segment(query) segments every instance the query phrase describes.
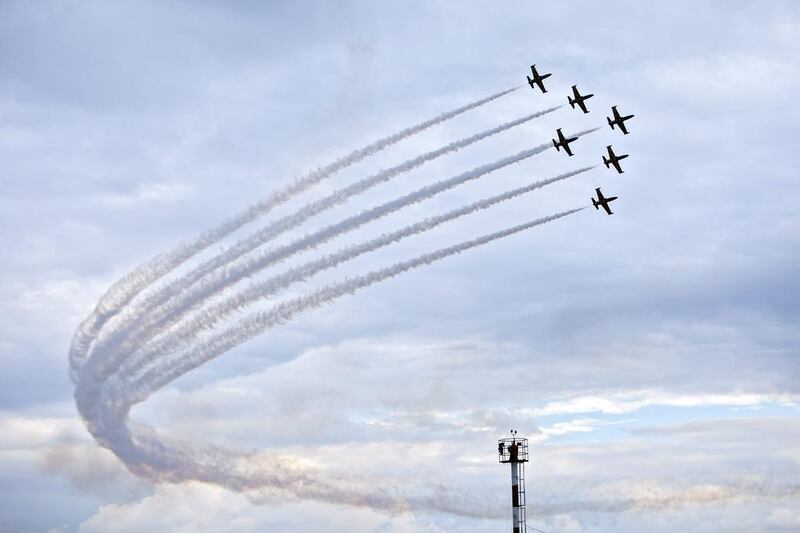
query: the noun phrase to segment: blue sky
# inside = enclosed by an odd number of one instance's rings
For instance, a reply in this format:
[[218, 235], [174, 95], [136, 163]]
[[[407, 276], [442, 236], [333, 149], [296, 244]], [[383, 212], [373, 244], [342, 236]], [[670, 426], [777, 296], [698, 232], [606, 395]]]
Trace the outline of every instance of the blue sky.
[[[800, 12], [794, 2], [546, 3], [408, 2], [286, 3], [0, 1], [0, 235], [4, 250], [0, 257], [0, 531], [249, 531], [253, 530], [480, 531], [507, 529], [507, 470], [495, 462], [496, 441], [512, 426], [531, 439], [534, 461], [528, 466], [529, 523], [546, 531], [790, 531], [800, 529], [797, 482], [800, 466], [798, 279], [800, 233], [796, 97], [799, 87]], [[132, 420], [154, 426], [166, 438], [243, 452], [275, 453], [349, 483], [380, 483], [412, 495], [433, 485], [489, 511], [483, 519], [412, 506], [404, 513], [335, 503], [266, 487], [240, 493], [210, 482], [160, 483], [130, 472], [119, 458], [92, 438], [77, 413], [66, 359], [73, 333], [112, 284], [138, 265], [215, 225], [272, 190], [375, 139], [524, 81], [531, 63], [552, 74], [546, 95], [524, 88], [414, 136], [331, 177], [190, 261], [196, 265], [276, 218], [368, 175], [469, 135], [565, 102], [570, 84], [595, 94], [587, 116], [566, 107], [402, 175], [280, 237], [278, 244], [425, 185], [548, 141], [557, 127], [572, 131], [602, 126], [611, 104], [635, 115], [627, 137], [605, 127], [577, 142], [573, 159], [551, 150], [378, 220], [285, 263], [289, 266], [491, 195], [599, 161], [607, 143], [630, 155], [621, 175], [599, 168], [350, 261], [280, 295], [295, 295], [454, 243], [569, 208], [586, 206], [595, 186], [619, 197], [613, 218], [588, 210], [399, 276], [306, 313], [187, 373], [133, 409]]]

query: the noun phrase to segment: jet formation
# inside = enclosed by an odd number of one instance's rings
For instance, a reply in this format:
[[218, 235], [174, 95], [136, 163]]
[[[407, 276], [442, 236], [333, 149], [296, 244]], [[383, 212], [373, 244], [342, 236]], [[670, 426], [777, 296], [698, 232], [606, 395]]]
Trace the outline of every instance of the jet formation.
[[[567, 100], [572, 109], [579, 108], [585, 114], [590, 113], [585, 101], [595, 96], [593, 93], [581, 94], [576, 84], [571, 86], [572, 94], [567, 96]], [[611, 145], [606, 146], [607, 154], [602, 156], [602, 160], [606, 168], [610, 169], [612, 165], [619, 175], [624, 173], [620, 161], [627, 158], [630, 154], [616, 154]], [[612, 117], [606, 117], [608, 124], [613, 131], [616, 127], [625, 135], [630, 134], [624, 123], [636, 115], [624, 115], [619, 112], [616, 105], [611, 107]], [[569, 145], [579, 137], [565, 135], [559, 127], [556, 131], [556, 138], [552, 139], [553, 146], [560, 152], [562, 148], [569, 158], [574, 155]], [[543, 82], [553, 73], [539, 74], [534, 63], [530, 67], [531, 75], [527, 76], [527, 81], [532, 90], [538, 89], [543, 93], [548, 93]], [[598, 186], [595, 190], [595, 197], [591, 198], [593, 207], [598, 211], [601, 206], [608, 215], [614, 214], [609, 205], [609, 203], [619, 198], [616, 196], [605, 197]]]

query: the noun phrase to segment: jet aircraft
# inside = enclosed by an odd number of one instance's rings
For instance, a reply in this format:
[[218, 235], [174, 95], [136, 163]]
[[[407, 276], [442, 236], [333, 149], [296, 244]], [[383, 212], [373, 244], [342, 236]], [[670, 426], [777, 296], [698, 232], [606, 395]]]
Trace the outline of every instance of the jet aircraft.
[[569, 147], [569, 144], [577, 139], [578, 137], [565, 138], [560, 127], [557, 130], [558, 142], [556, 139], [552, 139], [553, 145], [559, 152], [562, 147], [569, 156], [574, 155]]
[[589, 113], [584, 101], [594, 96], [593, 94], [581, 95], [578, 90], [576, 85], [572, 85], [572, 90], [574, 98], [572, 96], [568, 96], [568, 102], [574, 110], [576, 103], [584, 113]]
[[528, 83], [533, 90], [537, 84], [542, 93], [546, 93], [547, 91], [544, 86], [543, 80], [551, 76], [553, 73], [549, 73], [540, 75], [537, 71], [534, 64], [530, 66], [533, 77], [527, 76]]
[[609, 164], [614, 166], [618, 173], [624, 173], [619, 162], [621, 160], [628, 157], [630, 155], [626, 154], [617, 155], [613, 152], [611, 144], [607, 146], [608, 155], [609, 157], [607, 158], [603, 155], [603, 163], [605, 164], [606, 168], [610, 168]]
[[597, 199], [592, 198], [592, 203], [596, 210], [599, 210], [599, 207], [602, 206], [609, 216], [613, 214], [609, 206], [609, 203], [617, 199], [619, 197], [613, 196], [608, 198], [604, 197], [600, 189], [601, 188], [596, 188]]
[[636, 115], [633, 114], [625, 116], [621, 116], [617, 109], [617, 106], [612, 106], [612, 110], [614, 118], [613, 120], [608, 116], [607, 119], [608, 123], [612, 130], [616, 124], [622, 132], [626, 135], [629, 133], [624, 123], [627, 119], [628, 120]]

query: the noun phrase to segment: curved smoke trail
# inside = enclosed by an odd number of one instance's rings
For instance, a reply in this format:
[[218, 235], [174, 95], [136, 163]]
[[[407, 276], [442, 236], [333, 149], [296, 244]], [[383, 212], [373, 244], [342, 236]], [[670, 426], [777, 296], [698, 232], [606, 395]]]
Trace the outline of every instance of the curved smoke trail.
[[[118, 353], [118, 358], [126, 357], [125, 349], [119, 345], [131, 336], [139, 337], [155, 324], [161, 323], [165, 315], [152, 313], [154, 309], [168, 301], [181, 295], [186, 299], [185, 292], [195, 284], [204, 281], [209, 282], [208, 277], [216, 272], [223, 278], [229, 277], [227, 272], [223, 271], [228, 264], [285, 232], [298, 226], [310, 218], [397, 176], [420, 166], [426, 162], [455, 151], [554, 111], [564, 106], [557, 106], [528, 115], [447, 145], [439, 149], [428, 152], [343, 188], [319, 200], [309, 203], [293, 213], [276, 220], [250, 236], [241, 240], [229, 249], [194, 268], [176, 280], [150, 294], [138, 305], [129, 306], [116, 323], [105, 331], [89, 349], [89, 354], [107, 352], [112, 350]], [[128, 329], [133, 324], [138, 325], [133, 333]], [[127, 344], [136, 343], [142, 339], [137, 338]]]
[[77, 380], [77, 374], [88, 356], [89, 346], [105, 324], [140, 292], [190, 258], [243, 226], [268, 212], [277, 205], [283, 203], [335, 173], [415, 134], [511, 93], [520, 87], [515, 87], [491, 95], [442, 114], [378, 140], [300, 178], [283, 188], [275, 191], [237, 215], [225, 221], [218, 226], [181, 245], [169, 252], [160, 255], [141, 265], [112, 285], [100, 299], [92, 312], [78, 327], [73, 337], [69, 353], [72, 380]]
[[[136, 325], [136, 332], [121, 344], [95, 358], [84, 370], [102, 376], [107, 376], [114, 372], [136, 347], [149, 337], [172, 326], [176, 321], [202, 302], [236, 282], [254, 274], [266, 267], [295, 253], [312, 248], [333, 238], [405, 207], [424, 200], [442, 192], [538, 154], [553, 147], [550, 142], [534, 147], [422, 188], [396, 199], [363, 211], [356, 215], [322, 229], [312, 234], [238, 263], [233, 263], [224, 270], [167, 301], [162, 307], [150, 313]], [[587, 130], [574, 135], [581, 136], [595, 130]]]
[[167, 360], [150, 368], [133, 382], [125, 383], [117, 382], [108, 387], [104, 382], [90, 382], [84, 374], [76, 389], [75, 396], [78, 409], [95, 439], [114, 453], [136, 474], [160, 481], [200, 480], [220, 484], [235, 490], [249, 490], [267, 486], [287, 491], [300, 497], [353, 505], [367, 505], [374, 508], [394, 510], [413, 501], [416, 509], [436, 505], [434, 499], [398, 495], [395, 490], [362, 490], [349, 486], [349, 492], [344, 490], [341, 481], [329, 480], [295, 468], [272, 456], [266, 456], [266, 469], [247, 461], [248, 457], [208, 447], [200, 448], [187, 443], [171, 445], [148, 428], [127, 423], [131, 407], [181, 375], [276, 325], [290, 320], [299, 313], [322, 305], [413, 269], [567, 216], [586, 208], [577, 208], [545, 217], [453, 245], [355, 277], [323, 287], [305, 295], [285, 300], [268, 311], [254, 313], [184, 353], [182, 358]]

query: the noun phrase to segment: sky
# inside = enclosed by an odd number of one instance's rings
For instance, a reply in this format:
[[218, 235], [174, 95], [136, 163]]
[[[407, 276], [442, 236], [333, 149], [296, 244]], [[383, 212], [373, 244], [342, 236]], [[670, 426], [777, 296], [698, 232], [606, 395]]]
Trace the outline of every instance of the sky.
[[[508, 467], [497, 463], [497, 441], [515, 427], [531, 444], [526, 473], [529, 526], [551, 532], [800, 531], [800, 304], [800, 232], [796, 95], [800, 89], [800, 9], [795, 2], [342, 2], [0, 1], [0, 364], [0, 531], [410, 531], [509, 531]], [[348, 261], [231, 315], [229, 324], [297, 296], [464, 241], [573, 208], [587, 209], [401, 274], [282, 321], [133, 402], [129, 419], [177, 454], [173, 462], [136, 463], [80, 416], [68, 356], [75, 332], [114, 283], [138, 266], [219, 224], [271, 192], [363, 146], [460, 106], [521, 85], [511, 93], [415, 134], [339, 171], [214, 244], [154, 284], [155, 290], [260, 229], [309, 203], [419, 155], [538, 111], [560, 108], [413, 169], [279, 234], [267, 251], [420, 188], [550, 141], [557, 127], [572, 132], [600, 127], [574, 143], [572, 158], [551, 149], [399, 210], [270, 267], [208, 300], [213, 304], [289, 268], [507, 190], [588, 166], [595, 168]], [[366, 486], [407, 500], [402, 509], [355, 497]], [[594, 95], [585, 115], [564, 105], [572, 84]], [[633, 114], [626, 137], [605, 124], [612, 105]], [[590, 208], [594, 188], [618, 197], [611, 217]], [[525, 78], [532, 63], [550, 76], [545, 95], [527, 88]], [[623, 175], [603, 167], [600, 157], [609, 143], [625, 158]], [[244, 487], [215, 476], [217, 465], [230, 465], [240, 478], [260, 482]], [[108, 402], [125, 396], [133, 370], [108, 386]], [[276, 471], [305, 481], [290, 486], [263, 480]], [[211, 338], [215, 330], [197, 327], [197, 343]]]

